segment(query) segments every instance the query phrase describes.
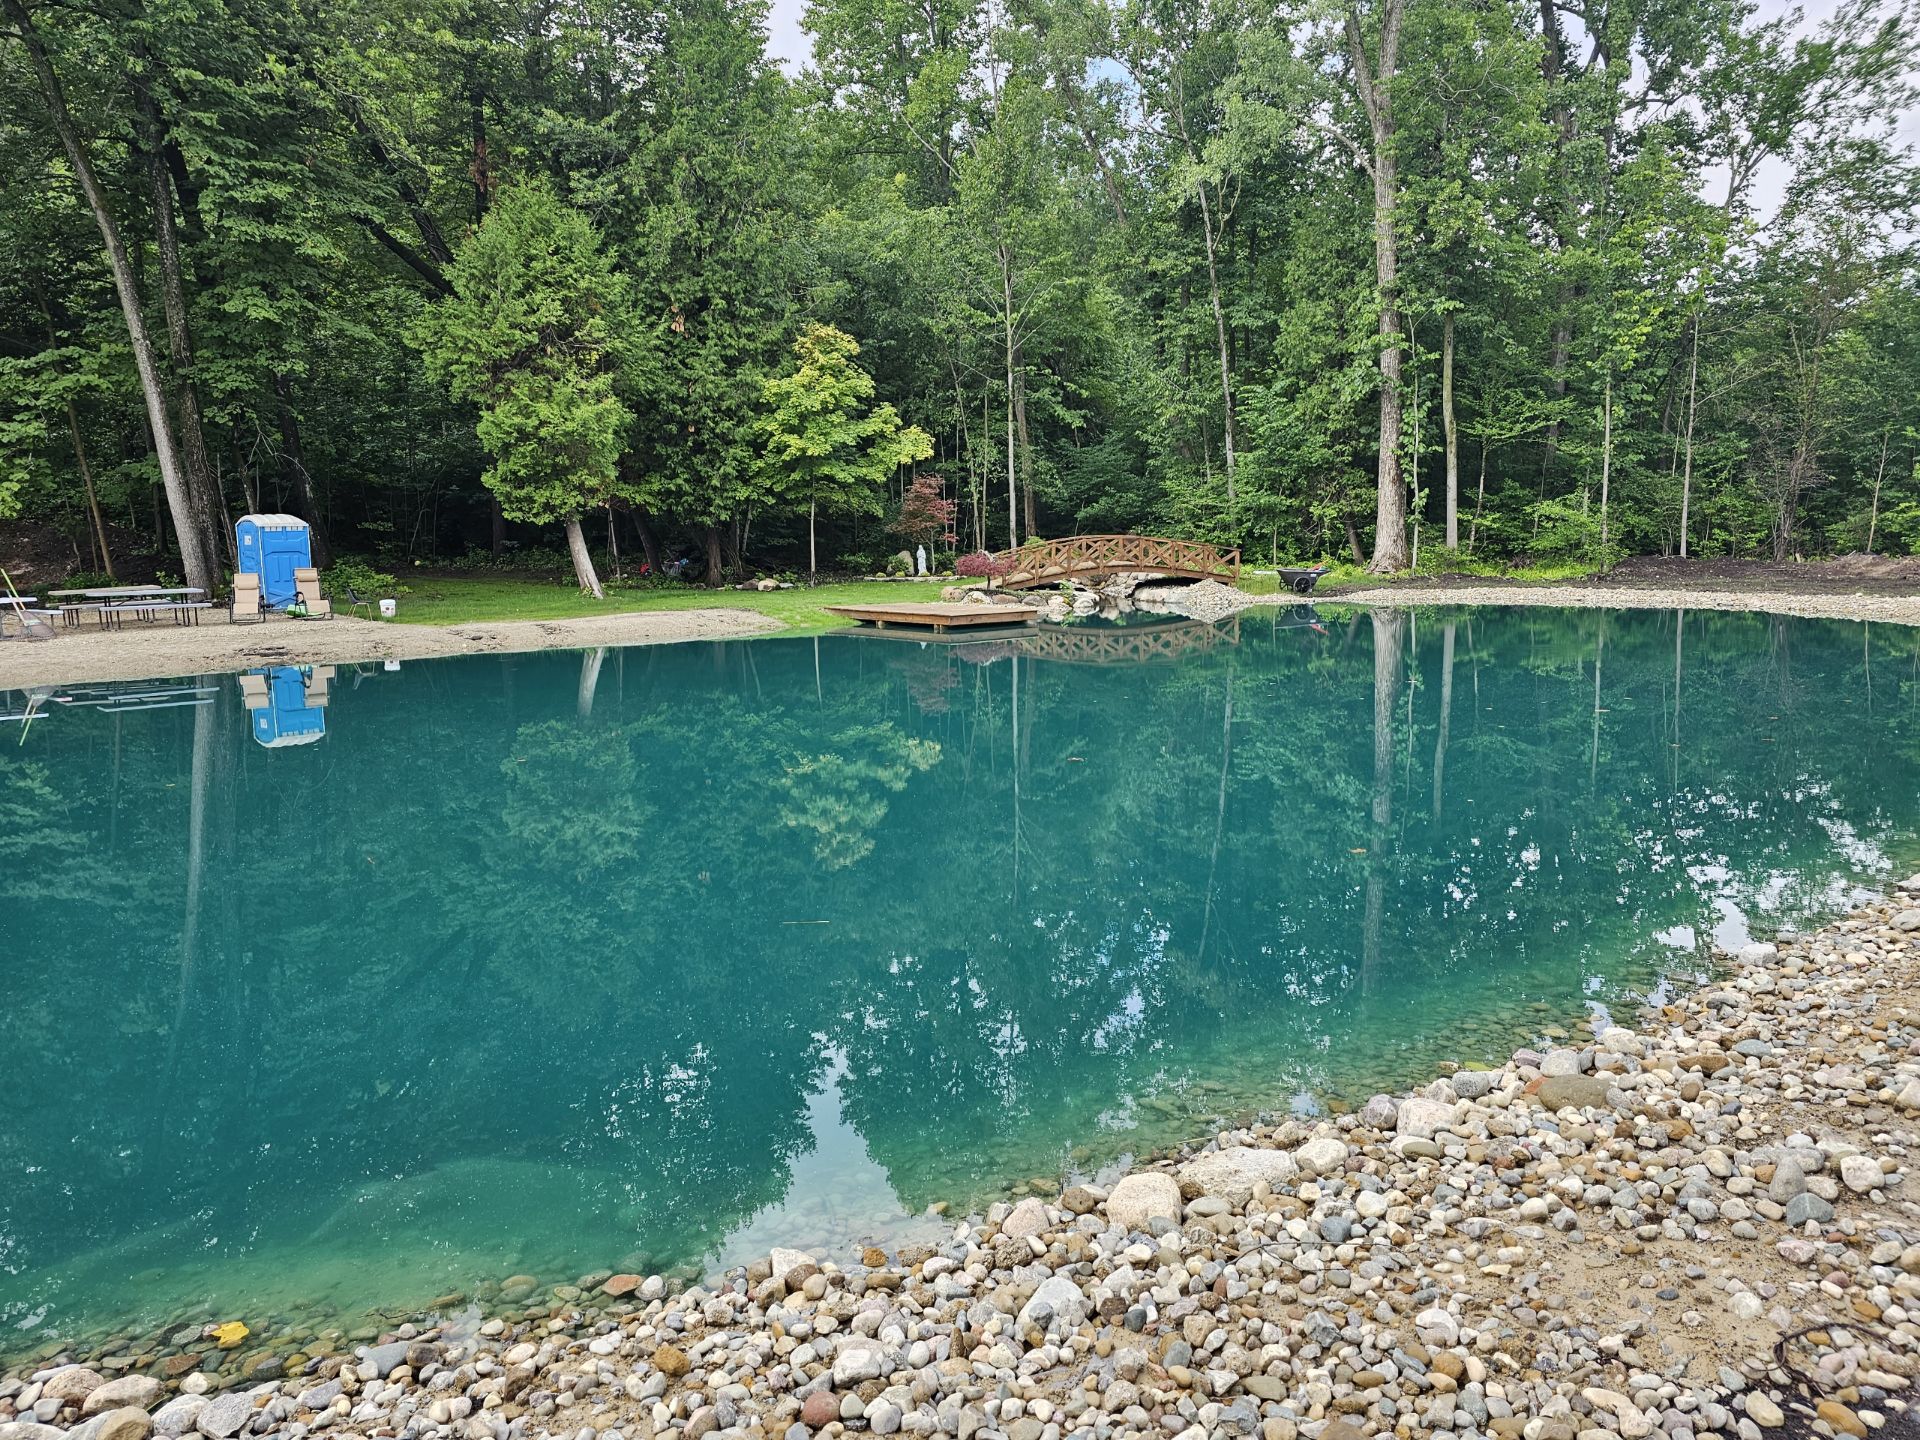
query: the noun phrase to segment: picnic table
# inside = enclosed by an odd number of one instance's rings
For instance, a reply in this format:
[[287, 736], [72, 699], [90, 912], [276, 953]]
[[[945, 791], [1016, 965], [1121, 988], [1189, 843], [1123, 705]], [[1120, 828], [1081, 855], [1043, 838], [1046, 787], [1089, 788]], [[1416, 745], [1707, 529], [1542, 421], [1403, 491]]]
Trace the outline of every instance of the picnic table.
[[82, 611], [93, 610], [104, 627], [123, 621], [128, 614], [149, 619], [162, 611], [172, 614], [177, 623], [197, 623], [199, 611], [207, 607], [204, 588], [187, 586], [136, 585], [48, 591], [50, 599], [82, 602], [62, 606], [60, 611], [69, 625], [78, 626]]

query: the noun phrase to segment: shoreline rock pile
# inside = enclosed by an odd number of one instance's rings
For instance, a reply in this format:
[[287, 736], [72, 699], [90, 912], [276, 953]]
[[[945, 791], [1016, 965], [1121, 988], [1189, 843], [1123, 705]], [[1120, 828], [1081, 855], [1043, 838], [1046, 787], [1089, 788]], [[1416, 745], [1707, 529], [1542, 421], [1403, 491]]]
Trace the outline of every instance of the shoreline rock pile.
[[863, 1433], [982, 1440], [1117, 1440], [1189, 1433], [1207, 1439], [1687, 1440], [1702, 1435], [1911, 1433], [1910, 1383], [1920, 1356], [1920, 1211], [1911, 1177], [1920, 1108], [1920, 875], [1817, 934], [1729, 956], [1719, 982], [1572, 1046], [1520, 1050], [1501, 1068], [1457, 1071], [1404, 1096], [1376, 1096], [1355, 1114], [1224, 1132], [1157, 1168], [995, 1207], [936, 1244], [867, 1251], [845, 1269], [790, 1250], [678, 1294], [661, 1276], [602, 1276], [509, 1318], [400, 1327], [351, 1355], [302, 1356], [288, 1374], [106, 1373], [70, 1356], [0, 1383], [0, 1440], [306, 1440], [324, 1430], [332, 1440], [834, 1440]]

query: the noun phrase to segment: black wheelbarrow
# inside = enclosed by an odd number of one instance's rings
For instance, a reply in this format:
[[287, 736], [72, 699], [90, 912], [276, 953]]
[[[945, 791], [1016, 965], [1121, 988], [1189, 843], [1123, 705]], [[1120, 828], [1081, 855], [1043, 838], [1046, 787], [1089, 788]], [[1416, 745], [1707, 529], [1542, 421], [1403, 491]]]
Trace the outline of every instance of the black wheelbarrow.
[[1300, 595], [1310, 594], [1325, 575], [1330, 573], [1331, 567], [1325, 566], [1307, 568], [1279, 568], [1278, 574], [1283, 584], [1294, 593]]

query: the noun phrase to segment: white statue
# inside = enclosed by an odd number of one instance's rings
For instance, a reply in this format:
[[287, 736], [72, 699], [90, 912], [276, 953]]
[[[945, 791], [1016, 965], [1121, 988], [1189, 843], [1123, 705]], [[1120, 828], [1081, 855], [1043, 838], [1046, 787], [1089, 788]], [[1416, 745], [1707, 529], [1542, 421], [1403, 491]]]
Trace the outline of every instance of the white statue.
[[926, 547], [922, 544], [916, 548], [917, 574], [924, 577], [928, 574]]

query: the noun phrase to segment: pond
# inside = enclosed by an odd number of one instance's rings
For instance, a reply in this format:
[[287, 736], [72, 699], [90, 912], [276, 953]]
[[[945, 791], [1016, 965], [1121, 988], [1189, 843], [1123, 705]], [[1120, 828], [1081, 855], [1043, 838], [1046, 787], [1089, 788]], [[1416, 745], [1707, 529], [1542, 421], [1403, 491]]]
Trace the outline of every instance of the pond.
[[1358, 613], [1254, 610], [1227, 624], [1098, 625], [949, 645], [867, 634], [483, 658], [60, 691], [0, 731], [0, 1167], [0, 1350], [240, 1315], [256, 1327], [497, 1295], [505, 1277], [712, 1268], [792, 1243], [847, 1263], [857, 1242], [929, 1233], [931, 1205], [957, 1215], [1264, 1112], [1310, 1112], [1425, 1079], [1441, 1061], [1484, 1062], [1709, 969], [1710, 950], [1831, 912], [1916, 854], [1920, 637], [1905, 629], [1710, 613], [1505, 610]]

